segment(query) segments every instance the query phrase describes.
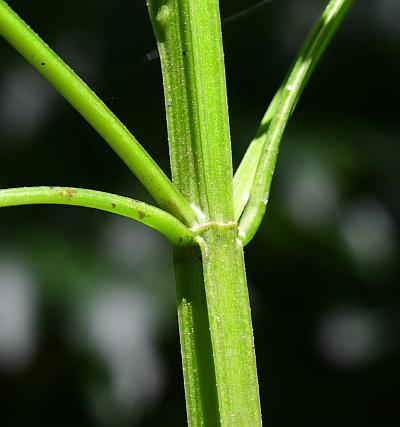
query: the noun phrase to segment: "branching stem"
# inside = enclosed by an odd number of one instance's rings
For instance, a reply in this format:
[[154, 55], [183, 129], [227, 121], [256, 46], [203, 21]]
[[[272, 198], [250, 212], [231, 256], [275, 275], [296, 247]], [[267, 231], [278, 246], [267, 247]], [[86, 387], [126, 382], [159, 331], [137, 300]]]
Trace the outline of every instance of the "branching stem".
[[241, 242], [237, 237], [238, 229], [233, 217], [232, 166], [220, 17], [218, 0], [148, 0], [149, 10], [159, 49], [163, 74], [173, 181], [185, 197], [202, 212], [202, 221], [193, 228], [200, 248], [175, 249], [175, 265], [177, 288], [178, 311], [188, 422], [190, 426], [255, 427], [261, 425], [261, 414], [250, 309]]
[[[331, 0], [320, 18], [313, 27], [296, 60], [288, 76], [274, 98], [262, 121], [256, 136], [244, 158], [244, 165], [239, 167], [235, 180], [237, 186], [234, 203], [237, 217], [241, 214], [239, 222], [240, 232], [239, 236], [245, 245], [251, 240], [259, 227], [265, 212], [279, 148], [286, 125], [310, 77], [327, 46], [355, 0]], [[257, 164], [256, 173], [252, 172]]]
[[0, 190], [0, 207], [40, 204], [54, 204], [71, 205], [97, 209], [109, 212], [130, 218], [136, 220], [153, 228], [159, 231], [169, 240], [175, 245], [184, 246], [193, 243], [194, 234], [187, 227], [170, 214], [160, 209], [145, 203], [130, 198], [108, 193], [86, 189], [66, 187], [53, 187], [44, 186], [40, 187], [31, 187], [13, 188]]
[[152, 158], [128, 130], [99, 98], [57, 55], [4, 1], [0, 0], [0, 34], [53, 85], [58, 92], [74, 107], [107, 142], [137, 177], [162, 208], [175, 215], [187, 225], [193, 225], [197, 220], [195, 213], [184, 198]]

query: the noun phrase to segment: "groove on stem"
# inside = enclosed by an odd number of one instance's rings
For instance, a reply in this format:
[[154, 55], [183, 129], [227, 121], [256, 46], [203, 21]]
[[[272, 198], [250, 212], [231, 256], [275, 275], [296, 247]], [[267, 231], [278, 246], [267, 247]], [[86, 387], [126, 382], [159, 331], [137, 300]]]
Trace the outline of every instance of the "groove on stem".
[[232, 167], [228, 113], [220, 21], [218, 4], [217, 0], [149, 0], [148, 4], [150, 16], [156, 37], [161, 60], [173, 182], [189, 202], [194, 205], [203, 213], [205, 221], [229, 221], [233, 219], [232, 184]]

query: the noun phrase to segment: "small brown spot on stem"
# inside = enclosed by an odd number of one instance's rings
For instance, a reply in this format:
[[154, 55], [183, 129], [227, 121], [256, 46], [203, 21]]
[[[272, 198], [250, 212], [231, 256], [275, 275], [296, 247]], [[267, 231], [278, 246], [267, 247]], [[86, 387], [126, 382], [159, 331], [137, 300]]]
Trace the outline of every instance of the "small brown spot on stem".
[[67, 189], [63, 191], [58, 192], [61, 197], [66, 197], [70, 199], [74, 198], [76, 195], [76, 190], [72, 189]]
[[116, 204], [115, 203], [111, 203], [112, 208], [115, 208], [116, 206]]
[[141, 211], [138, 211], [139, 216], [140, 220], [143, 220], [144, 219], [146, 215], [145, 212]]

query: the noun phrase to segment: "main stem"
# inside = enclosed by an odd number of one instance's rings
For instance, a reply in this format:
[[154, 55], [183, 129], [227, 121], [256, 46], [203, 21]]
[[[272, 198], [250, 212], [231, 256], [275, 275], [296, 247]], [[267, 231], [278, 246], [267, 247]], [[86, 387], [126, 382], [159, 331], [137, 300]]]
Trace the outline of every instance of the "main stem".
[[196, 236], [197, 247], [176, 248], [174, 253], [177, 286], [178, 312], [188, 421], [191, 426], [261, 426], [261, 416], [250, 310], [242, 248], [233, 214], [232, 169], [225, 77], [218, 0], [148, 0], [149, 12], [157, 39], [162, 65], [173, 181], [202, 220], [192, 229]]

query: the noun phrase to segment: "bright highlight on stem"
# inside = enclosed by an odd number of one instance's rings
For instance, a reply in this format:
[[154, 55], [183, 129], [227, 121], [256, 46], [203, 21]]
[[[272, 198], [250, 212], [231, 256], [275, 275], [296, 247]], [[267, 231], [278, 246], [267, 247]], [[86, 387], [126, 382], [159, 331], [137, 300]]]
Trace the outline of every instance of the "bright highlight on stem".
[[157, 230], [163, 234], [173, 245], [184, 246], [193, 243], [193, 234], [187, 227], [174, 217], [168, 213], [160, 209], [145, 203], [133, 199], [99, 191], [78, 188], [64, 187], [31, 187], [13, 188], [0, 190], [0, 207], [40, 204], [52, 204], [71, 205], [97, 209], [109, 212], [130, 218], [136, 220]]
[[106, 141], [142, 183], [162, 208], [173, 214], [190, 226], [196, 222], [196, 215], [187, 202], [157, 164], [129, 131], [97, 96], [57, 55], [20, 17], [4, 2], [0, 0], [0, 34], [29, 62], [52, 84], [55, 88], [89, 123]]
[[[235, 176], [234, 183], [236, 187], [234, 205], [235, 203], [235, 218], [239, 218], [240, 237], [244, 245], [250, 242], [260, 225], [265, 212], [279, 148], [282, 137], [288, 121], [307, 83], [319, 60], [346, 14], [355, 0], [331, 0], [321, 17], [313, 27], [296, 60], [289, 74], [275, 96], [262, 121], [255, 138], [249, 148]], [[254, 165], [258, 165], [255, 174]]]

